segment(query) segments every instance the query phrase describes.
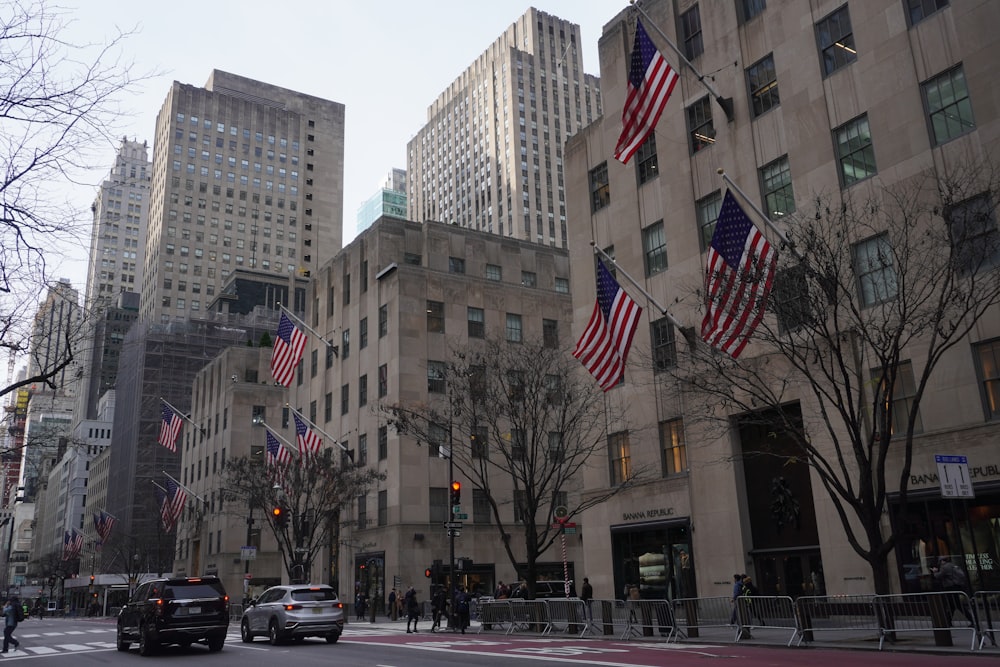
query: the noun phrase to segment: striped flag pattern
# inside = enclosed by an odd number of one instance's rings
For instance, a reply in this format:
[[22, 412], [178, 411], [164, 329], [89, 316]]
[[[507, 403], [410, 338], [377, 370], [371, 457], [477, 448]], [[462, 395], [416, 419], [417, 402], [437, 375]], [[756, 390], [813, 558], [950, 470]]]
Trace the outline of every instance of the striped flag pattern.
[[157, 495], [160, 499], [160, 504], [161, 518], [165, 532], [169, 532], [173, 530], [183, 511], [186, 502], [187, 494], [186, 490], [171, 479], [168, 479], [165, 493], [161, 492], [157, 489]]
[[274, 344], [270, 366], [275, 381], [282, 386], [289, 387], [294, 376], [295, 369], [302, 357], [307, 340], [307, 336], [295, 326], [282, 310]]
[[161, 403], [161, 426], [158, 439], [159, 444], [165, 447], [172, 452], [176, 452], [176, 442], [183, 424], [183, 418], [165, 403]]
[[84, 535], [72, 527], [71, 531], [65, 531], [64, 538], [64, 550], [62, 560], [67, 561], [76, 559], [81, 552], [84, 540]]
[[94, 521], [95, 529], [100, 539], [99, 544], [103, 543], [107, 541], [113, 528], [118, 520], [113, 516], [103, 510], [94, 514]]
[[296, 439], [300, 456], [301, 465], [304, 466], [319, 452], [322, 446], [322, 440], [313, 429], [309, 428], [303, 419], [293, 411], [292, 415], [295, 421]]
[[739, 357], [764, 315], [777, 264], [777, 252], [742, 209], [731, 192], [727, 190], [708, 252], [706, 282], [706, 311], [702, 324], [702, 337], [705, 342], [735, 358]]
[[678, 75], [655, 47], [641, 24], [637, 21], [629, 74], [626, 99], [622, 114], [623, 128], [614, 152], [615, 158], [626, 164], [654, 130], [678, 79]]
[[627, 357], [642, 308], [619, 286], [602, 261], [597, 261], [597, 298], [591, 318], [583, 334], [577, 343], [573, 354], [595, 378], [605, 392], [617, 385], [624, 372]]

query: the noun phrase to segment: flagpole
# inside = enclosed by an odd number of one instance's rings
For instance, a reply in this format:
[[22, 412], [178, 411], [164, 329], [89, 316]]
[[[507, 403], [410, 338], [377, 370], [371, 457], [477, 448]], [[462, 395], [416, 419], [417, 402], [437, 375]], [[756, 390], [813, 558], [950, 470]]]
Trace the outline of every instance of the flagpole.
[[162, 397], [160, 397], [159, 400], [173, 411], [177, 415], [181, 417], [184, 420], [188, 422], [197, 429], [198, 429], [199, 433], [204, 434], [205, 430], [201, 427], [189, 417], [171, 404]]
[[284, 438], [276, 433], [274, 429], [262, 421], [258, 423], [260, 423], [272, 436], [291, 451], [297, 454], [299, 453], [297, 447], [292, 445], [289, 441]]
[[792, 241], [788, 239], [785, 233], [775, 225], [773, 221], [758, 207], [726, 173], [724, 169], [720, 167], [717, 172], [727, 184], [737, 192], [748, 206], [762, 219], [766, 226], [774, 232], [781, 240], [785, 247], [787, 247], [797, 259], [805, 259], [796, 250]]
[[193, 497], [205, 504], [208, 502], [200, 496], [194, 492], [189, 488], [168, 474], [164, 471], [162, 471], [163, 474], [181, 488], [183, 488], [188, 494], [188, 495]]
[[601, 250], [592, 239], [591, 244], [595, 252], [604, 258], [608, 261], [629, 280], [630, 283], [644, 295], [649, 302], [659, 310], [662, 315], [666, 317], [671, 324], [678, 329], [689, 345], [693, 348], [696, 343], [696, 339], [693, 334], [693, 329], [685, 327], [661, 305], [609, 255], [603, 250]]
[[656, 24], [652, 19], [635, 0], [630, 0], [630, 4], [646, 19], [648, 23], [656, 32], [678, 56], [685, 65], [694, 72], [698, 80], [713, 96], [726, 115], [727, 121], [732, 122], [734, 119], [734, 110], [732, 98], [723, 98], [687, 58], [684, 54]]
[[334, 438], [319, 427], [300, 412], [293, 408], [286, 402], [286, 405], [291, 411], [297, 415], [311, 427], [320, 433], [325, 437], [338, 445], [343, 451], [348, 452], [348, 448], [342, 444], [339, 440]]
[[308, 325], [288, 309], [279, 302], [277, 304], [280, 310], [296, 321], [300, 326], [311, 333], [333, 350], [334, 355], [339, 357], [339, 346], [326, 339], [323, 335]]

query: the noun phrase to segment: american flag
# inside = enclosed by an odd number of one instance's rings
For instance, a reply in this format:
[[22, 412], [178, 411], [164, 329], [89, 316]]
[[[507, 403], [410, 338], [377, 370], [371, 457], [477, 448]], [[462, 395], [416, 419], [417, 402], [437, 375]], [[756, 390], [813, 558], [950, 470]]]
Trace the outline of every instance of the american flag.
[[285, 387], [289, 387], [294, 376], [295, 369], [302, 357], [307, 338], [282, 311], [280, 319], [270, 365], [275, 381]]
[[115, 517], [102, 510], [98, 513], [94, 513], [94, 521], [95, 529], [101, 539], [99, 543], [103, 543], [107, 541], [114, 526], [117, 521]]
[[290, 454], [282, 444], [270, 431], [265, 429], [266, 439], [266, 461], [269, 466], [274, 466], [287, 464], [290, 460]]
[[176, 442], [183, 424], [183, 418], [179, 415], [170, 407], [166, 403], [161, 403], [161, 426], [158, 439], [159, 444], [165, 447], [172, 452], [176, 452]]
[[160, 500], [160, 506], [161, 518], [165, 532], [170, 532], [175, 526], [183, 511], [186, 501], [187, 494], [186, 490], [171, 479], [168, 479], [165, 493], [157, 490], [157, 496]]
[[627, 357], [642, 308], [619, 286], [602, 261], [598, 261], [597, 276], [597, 298], [591, 318], [573, 353], [594, 377], [606, 392], [615, 386], [623, 375]]
[[623, 129], [615, 149], [615, 158], [626, 164], [652, 133], [678, 79], [678, 75], [655, 47], [641, 24], [637, 21], [627, 88], [627, 95], [622, 115]]
[[702, 338], [713, 347], [722, 350], [735, 359], [740, 355], [764, 315], [777, 263], [777, 252], [753, 223], [736, 201], [731, 191], [726, 191], [709, 249], [706, 282], [706, 313], [702, 323]]
[[295, 422], [296, 438], [302, 465], [306, 465], [320, 450], [322, 446], [322, 440], [313, 429], [309, 428], [304, 421], [299, 415], [293, 412], [293, 417]]
[[72, 527], [71, 531], [65, 531], [64, 538], [64, 550], [62, 560], [67, 561], [77, 558], [81, 552], [84, 540], [84, 535]]

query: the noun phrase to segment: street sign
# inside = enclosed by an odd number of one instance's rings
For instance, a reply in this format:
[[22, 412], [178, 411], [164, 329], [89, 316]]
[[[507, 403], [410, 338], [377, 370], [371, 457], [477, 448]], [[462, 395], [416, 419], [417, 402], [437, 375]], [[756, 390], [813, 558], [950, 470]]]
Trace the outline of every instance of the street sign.
[[453, 505], [452, 508], [452, 514], [459, 514], [461, 511], [461, 505]]
[[468, 514], [466, 513], [458, 513], [454, 515], [456, 519], [463, 520], [467, 520], [468, 518]]
[[968, 467], [967, 457], [959, 455], [936, 455], [935, 460], [938, 470], [938, 474], [942, 498], [975, 498]]
[[254, 546], [241, 546], [240, 553], [240, 559], [243, 561], [248, 561], [255, 560], [257, 555], [257, 548]]
[[570, 527], [568, 526], [564, 528], [564, 533], [567, 534], [576, 534], [577, 530], [576, 527]]
[[461, 534], [461, 529], [456, 528], [454, 529], [448, 529], [447, 532], [447, 536], [450, 537], [459, 537]]
[[444, 523], [444, 526], [449, 529], [461, 529], [464, 524], [460, 521], [450, 521]]

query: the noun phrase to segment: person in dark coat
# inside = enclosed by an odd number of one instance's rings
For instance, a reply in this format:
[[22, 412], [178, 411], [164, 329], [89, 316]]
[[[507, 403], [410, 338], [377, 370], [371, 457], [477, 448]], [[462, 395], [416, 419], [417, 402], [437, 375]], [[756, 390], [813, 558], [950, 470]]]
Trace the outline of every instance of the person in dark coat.
[[19, 641], [13, 637], [13, 633], [18, 624], [17, 617], [17, 612], [15, 605], [21, 605], [17, 599], [8, 599], [3, 609], [4, 622], [3, 645], [2, 653], [7, 653], [11, 643], [16, 651], [21, 646]]
[[438, 586], [432, 597], [432, 609], [433, 621], [431, 631], [435, 632], [440, 626], [442, 616], [446, 614], [448, 603], [447, 596], [443, 586]]
[[455, 598], [457, 621], [458, 627], [463, 635], [465, 631], [470, 625], [470, 607], [471, 597], [466, 591], [464, 586], [461, 584]]
[[404, 602], [407, 615], [407, 633], [411, 632], [410, 627], [412, 621], [413, 627], [412, 632], [417, 633], [417, 625], [420, 615], [420, 607], [415, 588], [412, 585], [407, 591], [404, 597]]

